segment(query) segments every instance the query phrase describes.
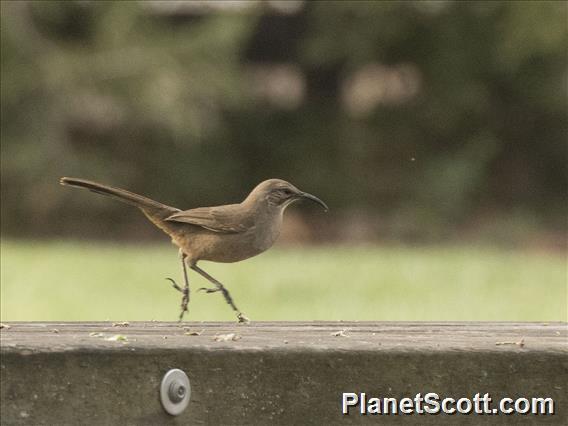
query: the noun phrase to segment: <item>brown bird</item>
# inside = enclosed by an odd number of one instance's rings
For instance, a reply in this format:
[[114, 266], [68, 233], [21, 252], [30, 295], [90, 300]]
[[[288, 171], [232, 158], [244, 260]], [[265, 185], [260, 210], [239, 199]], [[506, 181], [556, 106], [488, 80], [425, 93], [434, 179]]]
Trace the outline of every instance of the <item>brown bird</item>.
[[174, 288], [182, 293], [180, 322], [187, 311], [190, 295], [187, 266], [200, 274], [213, 284], [215, 288], [200, 288], [207, 293], [222, 292], [226, 301], [236, 313], [239, 323], [249, 321], [236, 306], [228, 290], [217, 280], [196, 265], [198, 261], [203, 260], [225, 263], [241, 261], [264, 252], [272, 246], [280, 234], [284, 211], [290, 204], [301, 199], [308, 199], [320, 204], [327, 212], [328, 208], [323, 201], [316, 197], [300, 190], [290, 183], [280, 179], [271, 179], [261, 182], [241, 203], [211, 207], [196, 208], [182, 211], [126, 190], [109, 186], [83, 179], [63, 177], [59, 182], [63, 185], [85, 188], [97, 193], [109, 196], [139, 208], [150, 221], [171, 237], [172, 243], [179, 247], [185, 287], [178, 286], [174, 279], [168, 278], [172, 283]]

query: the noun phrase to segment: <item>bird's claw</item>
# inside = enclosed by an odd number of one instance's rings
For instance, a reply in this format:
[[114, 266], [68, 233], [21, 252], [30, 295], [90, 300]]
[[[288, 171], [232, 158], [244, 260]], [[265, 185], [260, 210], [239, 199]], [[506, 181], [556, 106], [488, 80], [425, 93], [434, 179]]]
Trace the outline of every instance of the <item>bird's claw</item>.
[[208, 294], [213, 293], [220, 291], [222, 291], [218, 288], [209, 288], [204, 287], [200, 288], [196, 291], [203, 291]]
[[178, 291], [182, 292], [183, 294], [184, 290], [178, 285], [174, 279], [168, 277], [168, 278], [165, 279], [171, 281], [172, 285], [172, 287]]
[[240, 313], [237, 315], [238, 323], [246, 324], [250, 323], [250, 319], [245, 316], [244, 314]]

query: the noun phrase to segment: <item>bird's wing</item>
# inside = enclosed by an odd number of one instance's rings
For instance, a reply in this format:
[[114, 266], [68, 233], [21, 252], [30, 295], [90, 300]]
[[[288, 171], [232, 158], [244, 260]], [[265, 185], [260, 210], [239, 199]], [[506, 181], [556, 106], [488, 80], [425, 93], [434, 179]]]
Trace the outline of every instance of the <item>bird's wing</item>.
[[179, 212], [172, 214], [165, 220], [169, 221], [187, 223], [202, 227], [211, 231], [222, 233], [241, 233], [251, 229], [254, 225], [254, 219], [248, 215], [244, 214], [239, 205], [226, 205], [226, 206], [198, 208]]

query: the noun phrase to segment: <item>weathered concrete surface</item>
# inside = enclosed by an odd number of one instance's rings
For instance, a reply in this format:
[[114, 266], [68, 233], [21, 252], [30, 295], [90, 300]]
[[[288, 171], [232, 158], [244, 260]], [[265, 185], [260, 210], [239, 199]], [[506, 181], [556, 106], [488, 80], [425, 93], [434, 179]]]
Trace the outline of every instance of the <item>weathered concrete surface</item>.
[[[568, 336], [566, 323], [378, 323], [374, 322], [290, 323], [256, 323], [246, 326], [227, 323], [189, 323], [179, 324], [148, 322], [113, 327], [111, 323], [12, 323], [1, 331], [1, 424], [61, 425], [66, 424], [104, 425], [109, 424], [141, 425], [200, 424], [225, 425], [244, 424], [299, 425], [379, 423], [384, 424], [568, 424]], [[555, 416], [517, 415], [432, 415], [360, 416], [355, 409], [348, 417], [341, 414], [342, 392], [362, 392], [379, 397], [413, 397], [418, 393], [436, 392], [442, 397], [471, 397], [477, 393], [489, 393], [494, 400], [504, 397], [552, 397], [555, 401]], [[180, 368], [190, 376], [192, 396], [188, 409], [177, 418], [164, 413], [159, 402], [158, 389], [161, 378], [171, 368]], [[239, 340], [215, 341], [215, 336], [235, 333]], [[127, 336], [128, 342], [104, 340], [117, 335]], [[187, 328], [202, 334], [190, 336]]]

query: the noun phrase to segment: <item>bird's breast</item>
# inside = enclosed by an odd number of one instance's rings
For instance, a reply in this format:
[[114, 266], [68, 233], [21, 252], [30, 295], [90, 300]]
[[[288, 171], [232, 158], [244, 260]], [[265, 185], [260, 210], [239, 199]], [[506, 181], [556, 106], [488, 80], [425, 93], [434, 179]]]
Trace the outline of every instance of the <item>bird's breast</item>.
[[282, 214], [260, 217], [252, 227], [243, 232], [231, 233], [225, 233], [215, 232], [191, 225], [185, 225], [191, 228], [191, 233], [185, 232], [180, 234], [179, 238], [174, 238], [174, 243], [181, 247], [191, 261], [207, 260], [215, 262], [228, 263], [237, 262], [258, 255], [271, 247], [280, 235], [282, 220]]

